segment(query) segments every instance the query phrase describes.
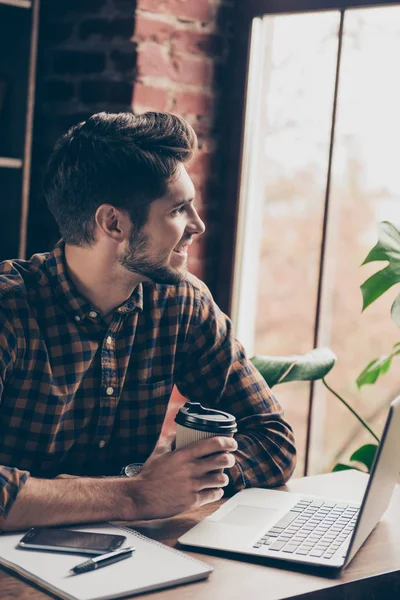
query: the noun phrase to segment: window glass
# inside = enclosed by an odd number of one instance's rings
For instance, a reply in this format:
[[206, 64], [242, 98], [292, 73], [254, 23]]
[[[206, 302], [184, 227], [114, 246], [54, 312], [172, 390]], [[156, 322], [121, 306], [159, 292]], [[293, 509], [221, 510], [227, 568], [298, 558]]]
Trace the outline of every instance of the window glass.
[[[322, 306], [321, 341], [332, 348], [338, 357], [338, 362], [327, 379], [333, 387], [356, 407], [380, 435], [386, 417], [388, 404], [400, 391], [399, 375], [400, 359], [394, 359], [392, 369], [373, 386], [365, 386], [358, 392], [355, 383], [357, 376], [370, 361], [390, 351], [393, 344], [400, 340], [400, 331], [390, 319], [390, 307], [399, 290], [395, 287], [361, 314], [362, 299], [359, 287], [367, 277], [387, 265], [382, 262], [359, 267], [377, 240], [377, 224], [384, 219], [400, 224], [400, 112], [400, 87], [398, 75], [400, 50], [400, 6], [364, 9], [348, 10], [345, 14], [334, 151], [327, 251], [327, 267]], [[312, 472], [326, 471], [341, 458], [347, 463], [350, 453], [363, 443], [374, 443], [373, 439], [338, 401], [321, 386], [317, 386], [314, 404], [316, 408], [311, 459]]]
[[[377, 224], [384, 219], [400, 225], [400, 171], [398, 164], [400, 153], [400, 86], [397, 75], [400, 52], [400, 6], [349, 10], [345, 11], [333, 156], [318, 345], [331, 347], [339, 360], [327, 378], [329, 383], [358, 409], [380, 436], [390, 400], [400, 392], [395, 358], [391, 371], [374, 385], [357, 390], [355, 380], [367, 363], [391, 350], [392, 345], [400, 339], [400, 332], [390, 318], [390, 307], [399, 290], [394, 288], [361, 314], [362, 302], [360, 284], [384, 264], [360, 265], [377, 240]], [[261, 240], [258, 264], [254, 354], [284, 355], [308, 352], [313, 345], [324, 207], [325, 201], [338, 47], [339, 11], [306, 14], [265, 16], [268, 55], [263, 75], [265, 81], [258, 135], [262, 140], [260, 156], [256, 156], [262, 197]], [[346, 460], [361, 443], [374, 441], [341, 403], [319, 383], [315, 387], [310, 462], [310, 473], [329, 471], [337, 461]], [[274, 390], [295, 430], [299, 452], [297, 475], [303, 474], [309, 393], [309, 383], [279, 384]]]
[[[338, 43], [339, 11], [320, 13], [263, 17], [269, 21], [270, 58], [267, 62], [265, 76], [267, 83], [263, 107], [263, 130], [258, 134], [263, 136], [261, 169], [264, 177], [261, 193], [264, 197], [256, 316], [255, 353], [267, 355], [284, 355], [308, 352], [312, 348], [314, 328], [323, 214], [325, 196]], [[277, 386], [274, 391], [295, 431], [299, 454], [296, 474], [303, 475], [309, 389], [308, 383], [291, 383]]]

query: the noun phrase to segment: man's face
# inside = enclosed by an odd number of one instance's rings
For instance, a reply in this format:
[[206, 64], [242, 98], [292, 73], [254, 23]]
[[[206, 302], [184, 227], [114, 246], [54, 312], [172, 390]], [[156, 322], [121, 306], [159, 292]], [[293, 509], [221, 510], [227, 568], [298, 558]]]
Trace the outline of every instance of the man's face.
[[193, 184], [184, 166], [180, 163], [177, 175], [169, 185], [167, 194], [151, 203], [147, 223], [138, 231], [132, 230], [127, 248], [118, 261], [128, 270], [139, 274], [157, 283], [177, 284], [184, 278], [187, 272], [187, 250], [192, 241], [194, 235], [202, 234], [206, 228], [198, 215], [193, 202], [195, 192]]

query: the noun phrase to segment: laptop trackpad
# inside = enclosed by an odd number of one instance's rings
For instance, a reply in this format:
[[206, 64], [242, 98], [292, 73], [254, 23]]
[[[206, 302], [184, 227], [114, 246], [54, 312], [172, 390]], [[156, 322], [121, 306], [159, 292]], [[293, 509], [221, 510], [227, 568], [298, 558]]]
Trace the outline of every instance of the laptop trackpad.
[[245, 526], [247, 527], [258, 526], [268, 523], [277, 511], [278, 510], [245, 505], [237, 505], [219, 520], [220, 523]]

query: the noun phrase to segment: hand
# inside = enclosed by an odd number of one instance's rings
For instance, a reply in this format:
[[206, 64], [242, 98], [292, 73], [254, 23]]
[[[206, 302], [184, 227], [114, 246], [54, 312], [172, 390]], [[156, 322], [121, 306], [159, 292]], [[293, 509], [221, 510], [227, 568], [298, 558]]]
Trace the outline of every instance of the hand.
[[150, 519], [171, 517], [185, 511], [220, 499], [223, 495], [223, 489], [229, 482], [229, 478], [222, 470], [231, 467], [236, 463], [232, 454], [237, 448], [237, 442], [232, 438], [219, 436], [201, 440], [182, 449], [174, 451], [164, 451], [168, 446], [168, 441], [164, 440], [158, 444], [138, 475], [132, 479], [130, 496], [134, 506], [134, 519]]
[[[159, 438], [155, 447], [153, 451], [148, 460], [153, 457], [159, 456], [173, 450], [175, 446], [175, 442], [176, 436], [175, 434], [171, 434], [167, 437]], [[55, 477], [55, 479], [69, 479], [82, 477], [82, 476], [66, 474], [60, 474]]]
[[175, 446], [176, 434], [174, 433], [166, 437], [159, 438], [153, 451], [147, 461], [161, 455], [165, 454], [174, 450]]

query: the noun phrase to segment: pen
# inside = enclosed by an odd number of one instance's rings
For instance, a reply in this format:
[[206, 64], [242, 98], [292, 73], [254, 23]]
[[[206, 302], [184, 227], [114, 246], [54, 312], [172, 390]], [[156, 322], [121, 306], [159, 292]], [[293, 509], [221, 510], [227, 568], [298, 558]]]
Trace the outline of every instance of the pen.
[[101, 555], [90, 559], [78, 565], [71, 569], [72, 573], [79, 574], [91, 571], [114, 563], [129, 557], [135, 551], [135, 547], [129, 547], [127, 548], [123, 548], [116, 551]]

